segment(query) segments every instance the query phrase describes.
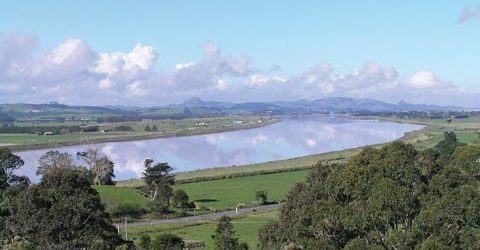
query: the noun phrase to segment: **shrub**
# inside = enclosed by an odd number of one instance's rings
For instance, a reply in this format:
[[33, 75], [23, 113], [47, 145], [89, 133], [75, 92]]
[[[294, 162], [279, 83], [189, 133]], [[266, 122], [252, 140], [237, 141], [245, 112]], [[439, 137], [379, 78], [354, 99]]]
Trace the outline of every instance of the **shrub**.
[[130, 217], [137, 218], [146, 213], [146, 210], [139, 205], [138, 204], [128, 203], [121, 203], [111, 208], [109, 212], [114, 217], [126, 217], [126, 216]]

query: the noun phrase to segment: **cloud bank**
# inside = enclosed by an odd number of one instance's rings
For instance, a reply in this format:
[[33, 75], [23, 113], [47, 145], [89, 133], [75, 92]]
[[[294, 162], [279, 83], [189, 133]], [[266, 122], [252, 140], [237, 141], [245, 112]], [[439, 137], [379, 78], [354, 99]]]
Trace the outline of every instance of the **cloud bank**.
[[448, 100], [457, 105], [474, 105], [477, 93], [467, 92], [457, 87], [452, 83], [438, 78], [433, 71], [422, 69], [411, 75], [402, 76], [395, 68], [372, 62], [368, 62], [345, 73], [337, 72], [332, 64], [320, 63], [297, 75], [284, 76], [280, 66], [275, 66], [271, 69], [263, 70], [254, 68], [247, 56], [234, 57], [223, 53], [216, 43], [205, 43], [203, 59], [196, 61], [178, 62], [173, 70], [163, 71], [156, 68], [156, 64], [160, 57], [154, 47], [138, 43], [130, 51], [108, 53], [95, 51], [83, 40], [76, 38], [69, 38], [49, 51], [39, 52], [37, 37], [21, 34], [0, 34], [0, 102], [40, 102], [57, 101], [69, 104], [90, 104], [94, 105], [111, 104], [134, 105], [161, 105], [180, 102], [191, 97], [197, 96], [207, 100], [228, 101], [263, 101], [309, 99], [316, 99], [329, 96], [364, 97], [375, 98], [391, 102], [403, 100], [418, 103], [438, 103]]

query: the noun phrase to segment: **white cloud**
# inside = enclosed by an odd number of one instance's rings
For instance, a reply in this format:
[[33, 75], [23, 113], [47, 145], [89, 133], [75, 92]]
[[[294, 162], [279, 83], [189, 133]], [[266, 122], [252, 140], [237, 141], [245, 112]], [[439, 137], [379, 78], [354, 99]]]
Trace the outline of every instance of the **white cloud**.
[[452, 87], [449, 83], [439, 80], [432, 71], [424, 70], [422, 70], [412, 75], [405, 79], [403, 83], [405, 86], [414, 89], [439, 89], [443, 88]]
[[476, 104], [475, 91], [466, 91], [438, 78], [432, 71], [422, 70], [410, 76], [401, 77], [395, 68], [371, 62], [354, 68], [348, 72], [337, 72], [330, 63], [322, 63], [306, 70], [300, 74], [287, 77], [281, 76], [278, 70], [254, 70], [246, 56], [237, 57], [222, 55], [220, 47], [212, 42], [204, 46], [204, 58], [198, 61], [177, 64], [174, 70], [162, 72], [154, 68], [158, 55], [153, 47], [140, 44], [135, 45], [131, 51], [106, 53], [93, 51], [87, 43], [79, 39], [73, 38], [68, 39], [51, 50], [44, 53], [37, 52], [37, 42], [34, 37], [23, 35], [0, 35], [0, 99], [4, 102], [47, 102], [51, 100], [62, 100], [70, 104], [113, 104], [136, 105], [157, 105], [180, 102], [193, 96], [198, 96], [207, 100], [230, 101], [260, 101], [314, 99], [330, 96], [367, 97], [380, 99], [391, 102], [402, 100], [416, 102], [437, 103], [444, 100], [460, 101], [449, 104], [466, 105]]
[[134, 97], [141, 97], [145, 96], [148, 92], [144, 85], [145, 85], [143, 81], [135, 81], [134, 83], [128, 84], [126, 88], [127, 88], [128, 94]]
[[151, 68], [152, 64], [153, 65], [157, 58], [157, 54], [154, 48], [150, 46], [145, 46], [141, 44], [137, 44], [133, 49], [131, 52], [124, 56], [124, 59], [125, 63], [123, 68], [127, 70], [136, 67], [138, 67], [143, 70], [147, 70]]
[[196, 63], [192, 62], [188, 62], [190, 63], [180, 64], [176, 64], [175, 68], [177, 69], [175, 70], [182, 70], [182, 69], [190, 67], [194, 65]]
[[224, 79], [217, 79], [217, 83], [216, 88], [221, 91], [226, 90], [227, 88], [227, 81]]
[[99, 84], [99, 88], [102, 89], [107, 89], [113, 86], [114, 82], [109, 79], [111, 78], [107, 78], [100, 80]]
[[149, 70], [154, 64], [158, 56], [154, 48], [150, 46], [145, 46], [141, 44], [136, 44], [130, 53], [102, 53], [98, 54], [97, 64], [94, 71], [98, 73], [104, 73], [108, 75], [113, 75], [117, 73], [122, 70], [130, 70], [136, 67], [142, 70]]

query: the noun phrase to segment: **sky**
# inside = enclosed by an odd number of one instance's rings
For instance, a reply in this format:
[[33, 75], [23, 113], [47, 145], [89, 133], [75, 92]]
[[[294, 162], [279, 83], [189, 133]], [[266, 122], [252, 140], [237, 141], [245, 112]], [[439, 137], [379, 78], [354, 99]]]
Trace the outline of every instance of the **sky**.
[[480, 1], [269, 1], [48, 1], [2, 0], [0, 4], [0, 103], [42, 103], [53, 101], [69, 104], [154, 106], [181, 102], [192, 97], [199, 97], [205, 100], [242, 102], [311, 99], [334, 96], [373, 98], [389, 102], [407, 101], [414, 103], [443, 104], [479, 107], [478, 96], [480, 92]]

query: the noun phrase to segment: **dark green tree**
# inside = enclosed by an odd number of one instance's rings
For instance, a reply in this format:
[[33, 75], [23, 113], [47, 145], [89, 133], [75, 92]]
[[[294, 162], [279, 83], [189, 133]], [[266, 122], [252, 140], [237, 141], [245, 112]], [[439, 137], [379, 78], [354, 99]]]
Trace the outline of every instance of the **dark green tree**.
[[43, 176], [39, 184], [33, 185], [19, 193], [12, 201], [11, 208], [11, 214], [7, 220], [7, 226], [12, 236], [18, 236], [33, 244], [41, 249], [111, 249], [124, 244], [100, 202], [100, 198], [98, 194], [91, 186], [85, 171], [57, 168], [49, 171]]
[[171, 186], [175, 183], [175, 178], [173, 174], [171, 174], [173, 168], [168, 165], [168, 163], [160, 163], [153, 165], [153, 159], [147, 159], [144, 163], [145, 168], [144, 177], [146, 191], [150, 198], [150, 200], [156, 207], [161, 206], [158, 208], [164, 209], [169, 206], [170, 199], [173, 195], [173, 190]]
[[226, 216], [224, 216], [219, 219], [215, 233], [214, 239], [215, 241], [215, 249], [218, 250], [237, 250], [238, 246], [239, 246], [238, 239], [235, 235], [235, 232], [231, 223], [231, 218]]
[[152, 241], [151, 242], [151, 237], [148, 235], [144, 234], [140, 236], [139, 242], [139, 246], [140, 250], [147, 250], [151, 249]]
[[[29, 186], [30, 182], [28, 178], [24, 176], [19, 176], [15, 174], [15, 170], [19, 169], [20, 167], [24, 165], [24, 161], [18, 156], [13, 154], [10, 149], [5, 147], [1, 147], [0, 150], [0, 241], [9, 239], [10, 234], [7, 226], [6, 222], [8, 218], [11, 214], [11, 200], [20, 192], [25, 189]], [[16, 244], [14, 241], [12, 244]]]
[[430, 151], [418, 153], [413, 146], [399, 142], [395, 142], [381, 148], [367, 148], [351, 158], [346, 165], [317, 165], [312, 171], [305, 183], [296, 184], [289, 193], [286, 204], [281, 208], [281, 221], [265, 225], [259, 232], [259, 249], [278, 249], [286, 247], [308, 249], [469, 249], [478, 249], [480, 242], [480, 192], [478, 185], [480, 174], [480, 146], [467, 146], [457, 143], [453, 133], [445, 133], [446, 138]]
[[190, 207], [189, 197], [185, 191], [183, 190], [177, 190], [174, 192], [173, 199], [173, 205], [178, 208], [186, 208]]
[[256, 195], [255, 199], [258, 204], [266, 204], [268, 200], [268, 192], [264, 190], [258, 190], [260, 191], [256, 191]]
[[181, 237], [171, 234], [161, 234], [157, 236], [156, 236], [152, 242], [151, 247], [151, 249], [162, 250], [181, 250], [183, 249], [185, 245], [183, 240]]

